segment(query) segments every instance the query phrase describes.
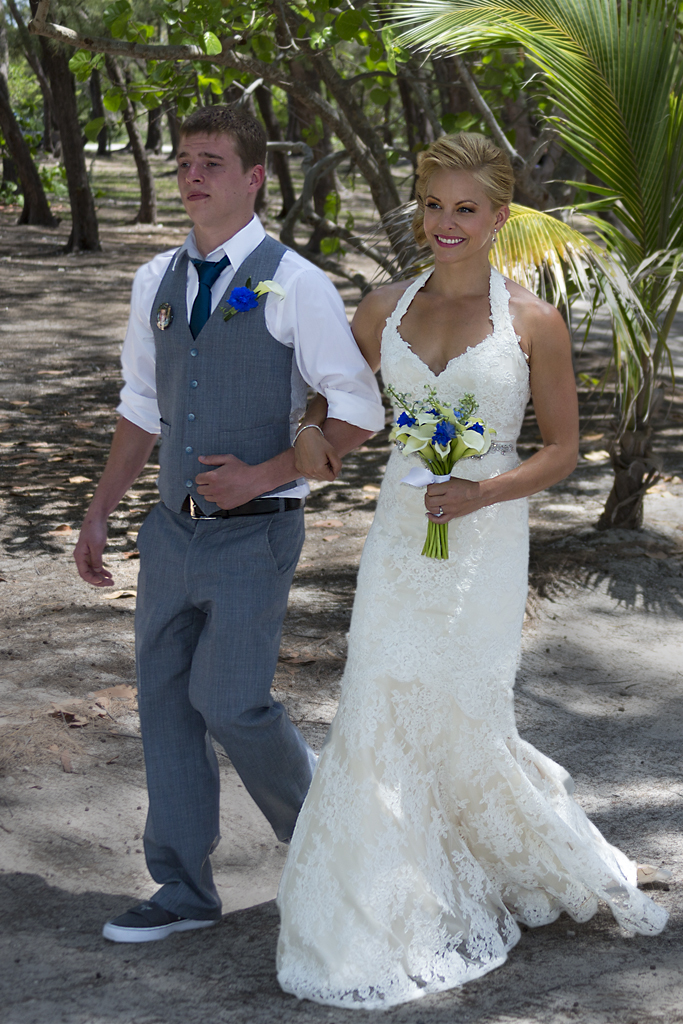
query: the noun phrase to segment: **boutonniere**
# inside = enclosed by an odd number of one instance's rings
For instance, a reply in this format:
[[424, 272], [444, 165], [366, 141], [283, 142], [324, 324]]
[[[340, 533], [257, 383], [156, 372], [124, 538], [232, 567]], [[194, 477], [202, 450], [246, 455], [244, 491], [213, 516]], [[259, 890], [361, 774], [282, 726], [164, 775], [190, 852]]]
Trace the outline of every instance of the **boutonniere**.
[[249, 276], [245, 286], [234, 287], [227, 300], [228, 308], [220, 306], [224, 321], [228, 322], [236, 313], [248, 311], [257, 307], [260, 298], [270, 292], [275, 293], [281, 299], [285, 297], [285, 290], [273, 280], [265, 280], [260, 282], [252, 289], [251, 280]]

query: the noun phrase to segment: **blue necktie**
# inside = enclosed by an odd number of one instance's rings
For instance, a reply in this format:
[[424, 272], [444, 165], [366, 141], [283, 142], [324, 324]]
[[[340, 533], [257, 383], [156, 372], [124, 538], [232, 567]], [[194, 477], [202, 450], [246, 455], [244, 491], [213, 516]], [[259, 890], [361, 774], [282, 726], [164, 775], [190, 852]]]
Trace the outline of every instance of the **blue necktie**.
[[199, 278], [199, 289], [192, 308], [189, 327], [193, 337], [196, 338], [209, 318], [211, 310], [211, 288], [221, 273], [230, 262], [227, 254], [221, 260], [214, 262], [197, 259], [191, 260], [197, 270]]

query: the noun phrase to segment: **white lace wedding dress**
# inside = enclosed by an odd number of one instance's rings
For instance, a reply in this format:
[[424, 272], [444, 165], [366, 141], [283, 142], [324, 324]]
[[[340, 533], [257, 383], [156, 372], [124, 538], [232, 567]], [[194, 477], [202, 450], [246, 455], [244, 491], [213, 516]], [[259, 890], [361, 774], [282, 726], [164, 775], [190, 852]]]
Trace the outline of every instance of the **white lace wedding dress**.
[[[636, 865], [605, 841], [571, 797], [572, 781], [565, 771], [518, 736], [514, 718], [513, 693], [527, 589], [528, 536], [526, 499], [500, 503], [454, 521], [449, 526], [450, 560], [438, 561], [421, 556], [427, 526], [422, 491], [399, 482], [419, 458], [392, 453], [360, 566], [341, 701], [295, 831], [277, 899], [282, 920], [278, 951], [278, 978], [283, 989], [299, 997], [344, 1008], [384, 1008], [467, 982], [502, 964], [520, 936], [517, 921], [535, 927], [555, 920], [563, 909], [576, 921], [587, 921], [604, 899], [621, 926], [642, 934], [656, 934], [664, 927], [668, 914], [636, 889]], [[475, 394], [479, 415], [497, 430], [496, 445], [485, 457], [458, 462], [455, 475], [472, 480], [494, 477], [519, 463], [514, 450], [529, 394], [528, 369], [508, 312], [509, 295], [502, 276], [491, 270], [491, 334], [434, 375], [399, 335], [400, 320], [429, 275], [424, 273], [406, 291], [386, 325], [382, 340], [382, 375], [396, 391], [423, 397], [425, 385], [435, 386], [440, 399], [456, 404], [466, 391]]]

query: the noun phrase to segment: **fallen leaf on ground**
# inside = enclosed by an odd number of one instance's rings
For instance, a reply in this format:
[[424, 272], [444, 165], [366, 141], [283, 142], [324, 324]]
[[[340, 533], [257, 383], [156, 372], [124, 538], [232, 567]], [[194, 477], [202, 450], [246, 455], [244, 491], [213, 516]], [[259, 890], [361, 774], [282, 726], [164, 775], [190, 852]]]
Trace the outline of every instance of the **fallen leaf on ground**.
[[669, 556], [666, 552], [659, 550], [655, 551], [645, 551], [646, 556], [652, 559], [662, 560], [668, 558]]
[[324, 542], [331, 542], [339, 539], [341, 535], [337, 533], [332, 534], [327, 534], [322, 537]]
[[72, 532], [72, 527], [68, 524], [61, 524], [53, 530], [48, 532], [52, 535], [67, 534]]
[[70, 728], [80, 728], [88, 725], [88, 719], [81, 716], [74, 710], [53, 705], [54, 710], [48, 714], [52, 717], [58, 719], [68, 724]]
[[66, 752], [62, 751], [60, 754], [60, 758], [64, 772], [67, 773], [71, 773], [73, 772], [71, 761], [69, 756]]
[[69, 483], [74, 484], [80, 484], [85, 483], [92, 482], [92, 478], [80, 475], [69, 477]]
[[79, 421], [74, 421], [74, 425], [79, 428], [90, 428], [95, 425], [93, 421]]
[[120, 590], [112, 592], [105, 592], [104, 594], [105, 598], [112, 600], [128, 598], [135, 598], [137, 595], [137, 591], [129, 589], [130, 590]]
[[366, 494], [371, 495], [375, 495], [380, 493], [380, 487], [375, 485], [364, 485], [362, 489]]
[[312, 528], [338, 528], [344, 526], [343, 522], [339, 519], [324, 519], [311, 523], [310, 526]]
[[597, 450], [595, 451], [591, 451], [584, 453], [584, 457], [587, 461], [592, 462], [597, 462], [606, 460], [610, 458], [610, 453], [605, 450]]
[[292, 653], [285, 651], [281, 651], [278, 660], [293, 665], [300, 665], [311, 664], [315, 662], [316, 658], [314, 657]]
[[109, 699], [113, 698], [126, 699], [132, 699], [136, 697], [137, 693], [137, 689], [127, 684], [117, 684], [117, 685], [93, 692], [90, 696], [97, 702], [100, 698]]
[[126, 552], [123, 554], [123, 558], [127, 560], [136, 559], [140, 558], [140, 553], [137, 549], [132, 551]]

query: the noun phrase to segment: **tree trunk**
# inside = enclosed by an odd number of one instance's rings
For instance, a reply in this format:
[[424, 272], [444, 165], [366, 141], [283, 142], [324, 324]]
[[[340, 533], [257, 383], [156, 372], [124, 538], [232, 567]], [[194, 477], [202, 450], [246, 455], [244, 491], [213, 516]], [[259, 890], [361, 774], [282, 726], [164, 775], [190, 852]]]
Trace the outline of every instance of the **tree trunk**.
[[43, 117], [44, 131], [42, 143], [43, 150], [50, 153], [54, 152], [53, 137], [53, 130], [56, 123], [54, 115], [54, 101], [48, 79], [44, 69], [33, 47], [32, 41], [17, 5], [16, 0], [6, 0], [18, 29], [26, 59], [34, 73], [39, 84], [43, 99]]
[[162, 121], [164, 110], [162, 105], [152, 110], [148, 110], [148, 118], [147, 137], [145, 143], [145, 150], [156, 154], [160, 154], [162, 149]]
[[[40, 36], [42, 63], [47, 75], [54, 100], [54, 112], [59, 131], [62, 155], [67, 179], [72, 219], [72, 230], [66, 246], [66, 252], [101, 251], [96, 213], [87, 173], [81, 130], [78, 119], [74, 79], [68, 67], [68, 59], [64, 51]], [[37, 0], [31, 0], [31, 6], [34, 17], [37, 9]]]
[[[278, 178], [282, 201], [282, 208], [277, 219], [284, 219], [295, 202], [295, 194], [289, 167], [288, 157], [286, 153], [278, 152], [271, 152], [270, 157], [273, 169]], [[268, 139], [273, 142], [283, 141], [281, 128], [273, 110], [271, 92], [263, 86], [259, 86], [255, 91], [255, 97], [266, 128]]]
[[653, 454], [651, 444], [651, 428], [646, 428], [625, 432], [617, 444], [613, 445], [611, 455], [615, 476], [614, 482], [603, 511], [597, 523], [598, 529], [606, 530], [612, 528], [631, 529], [636, 530], [642, 528], [643, 518], [643, 501], [646, 491], [657, 481], [661, 467]]
[[171, 143], [171, 151], [167, 159], [171, 160], [175, 159], [178, 150], [180, 121], [177, 112], [177, 105], [170, 100], [166, 100], [163, 105], [166, 113]]
[[[314, 154], [315, 163], [332, 152], [329, 128], [320, 118], [322, 133], [316, 140], [311, 133], [316, 133], [316, 119], [309, 107], [303, 104], [295, 95], [289, 113], [295, 117], [295, 128], [299, 139], [310, 145]], [[320, 177], [315, 186], [313, 193], [313, 204], [315, 212], [320, 216], [324, 216], [325, 199], [330, 192], [336, 189], [335, 171], [331, 170]], [[299, 60], [289, 61], [289, 70], [293, 79], [302, 81], [313, 91], [320, 93], [320, 78], [315, 70], [307, 67]], [[320, 253], [320, 242], [326, 235], [324, 228], [315, 227], [304, 248], [314, 253]]]
[[[59, 222], [53, 215], [50, 209], [39, 173], [12, 109], [4, 67], [0, 66], [0, 127], [20, 184], [24, 198], [24, 204], [18, 223], [50, 227], [56, 226]], [[0, 65], [4, 65], [4, 54], [6, 39], [6, 29], [3, 17], [0, 21]], [[9, 179], [3, 166], [3, 175]]]
[[[140, 207], [134, 221], [136, 223], [155, 224], [157, 211], [156, 194], [153, 176], [148, 155], [143, 145], [142, 140], [135, 118], [135, 113], [132, 102], [125, 93], [125, 102], [121, 109], [138, 173], [141, 195]], [[105, 65], [112, 83], [125, 91], [125, 80], [120, 67], [113, 56], [107, 55], [105, 59]]]
[[[91, 102], [91, 119], [94, 120], [101, 117], [105, 118], [105, 109], [103, 104], [101, 88], [101, 80], [99, 71], [96, 68], [91, 75], [89, 83]], [[97, 137], [98, 149], [96, 154], [100, 157], [104, 157], [108, 156], [108, 130], [105, 122]]]

